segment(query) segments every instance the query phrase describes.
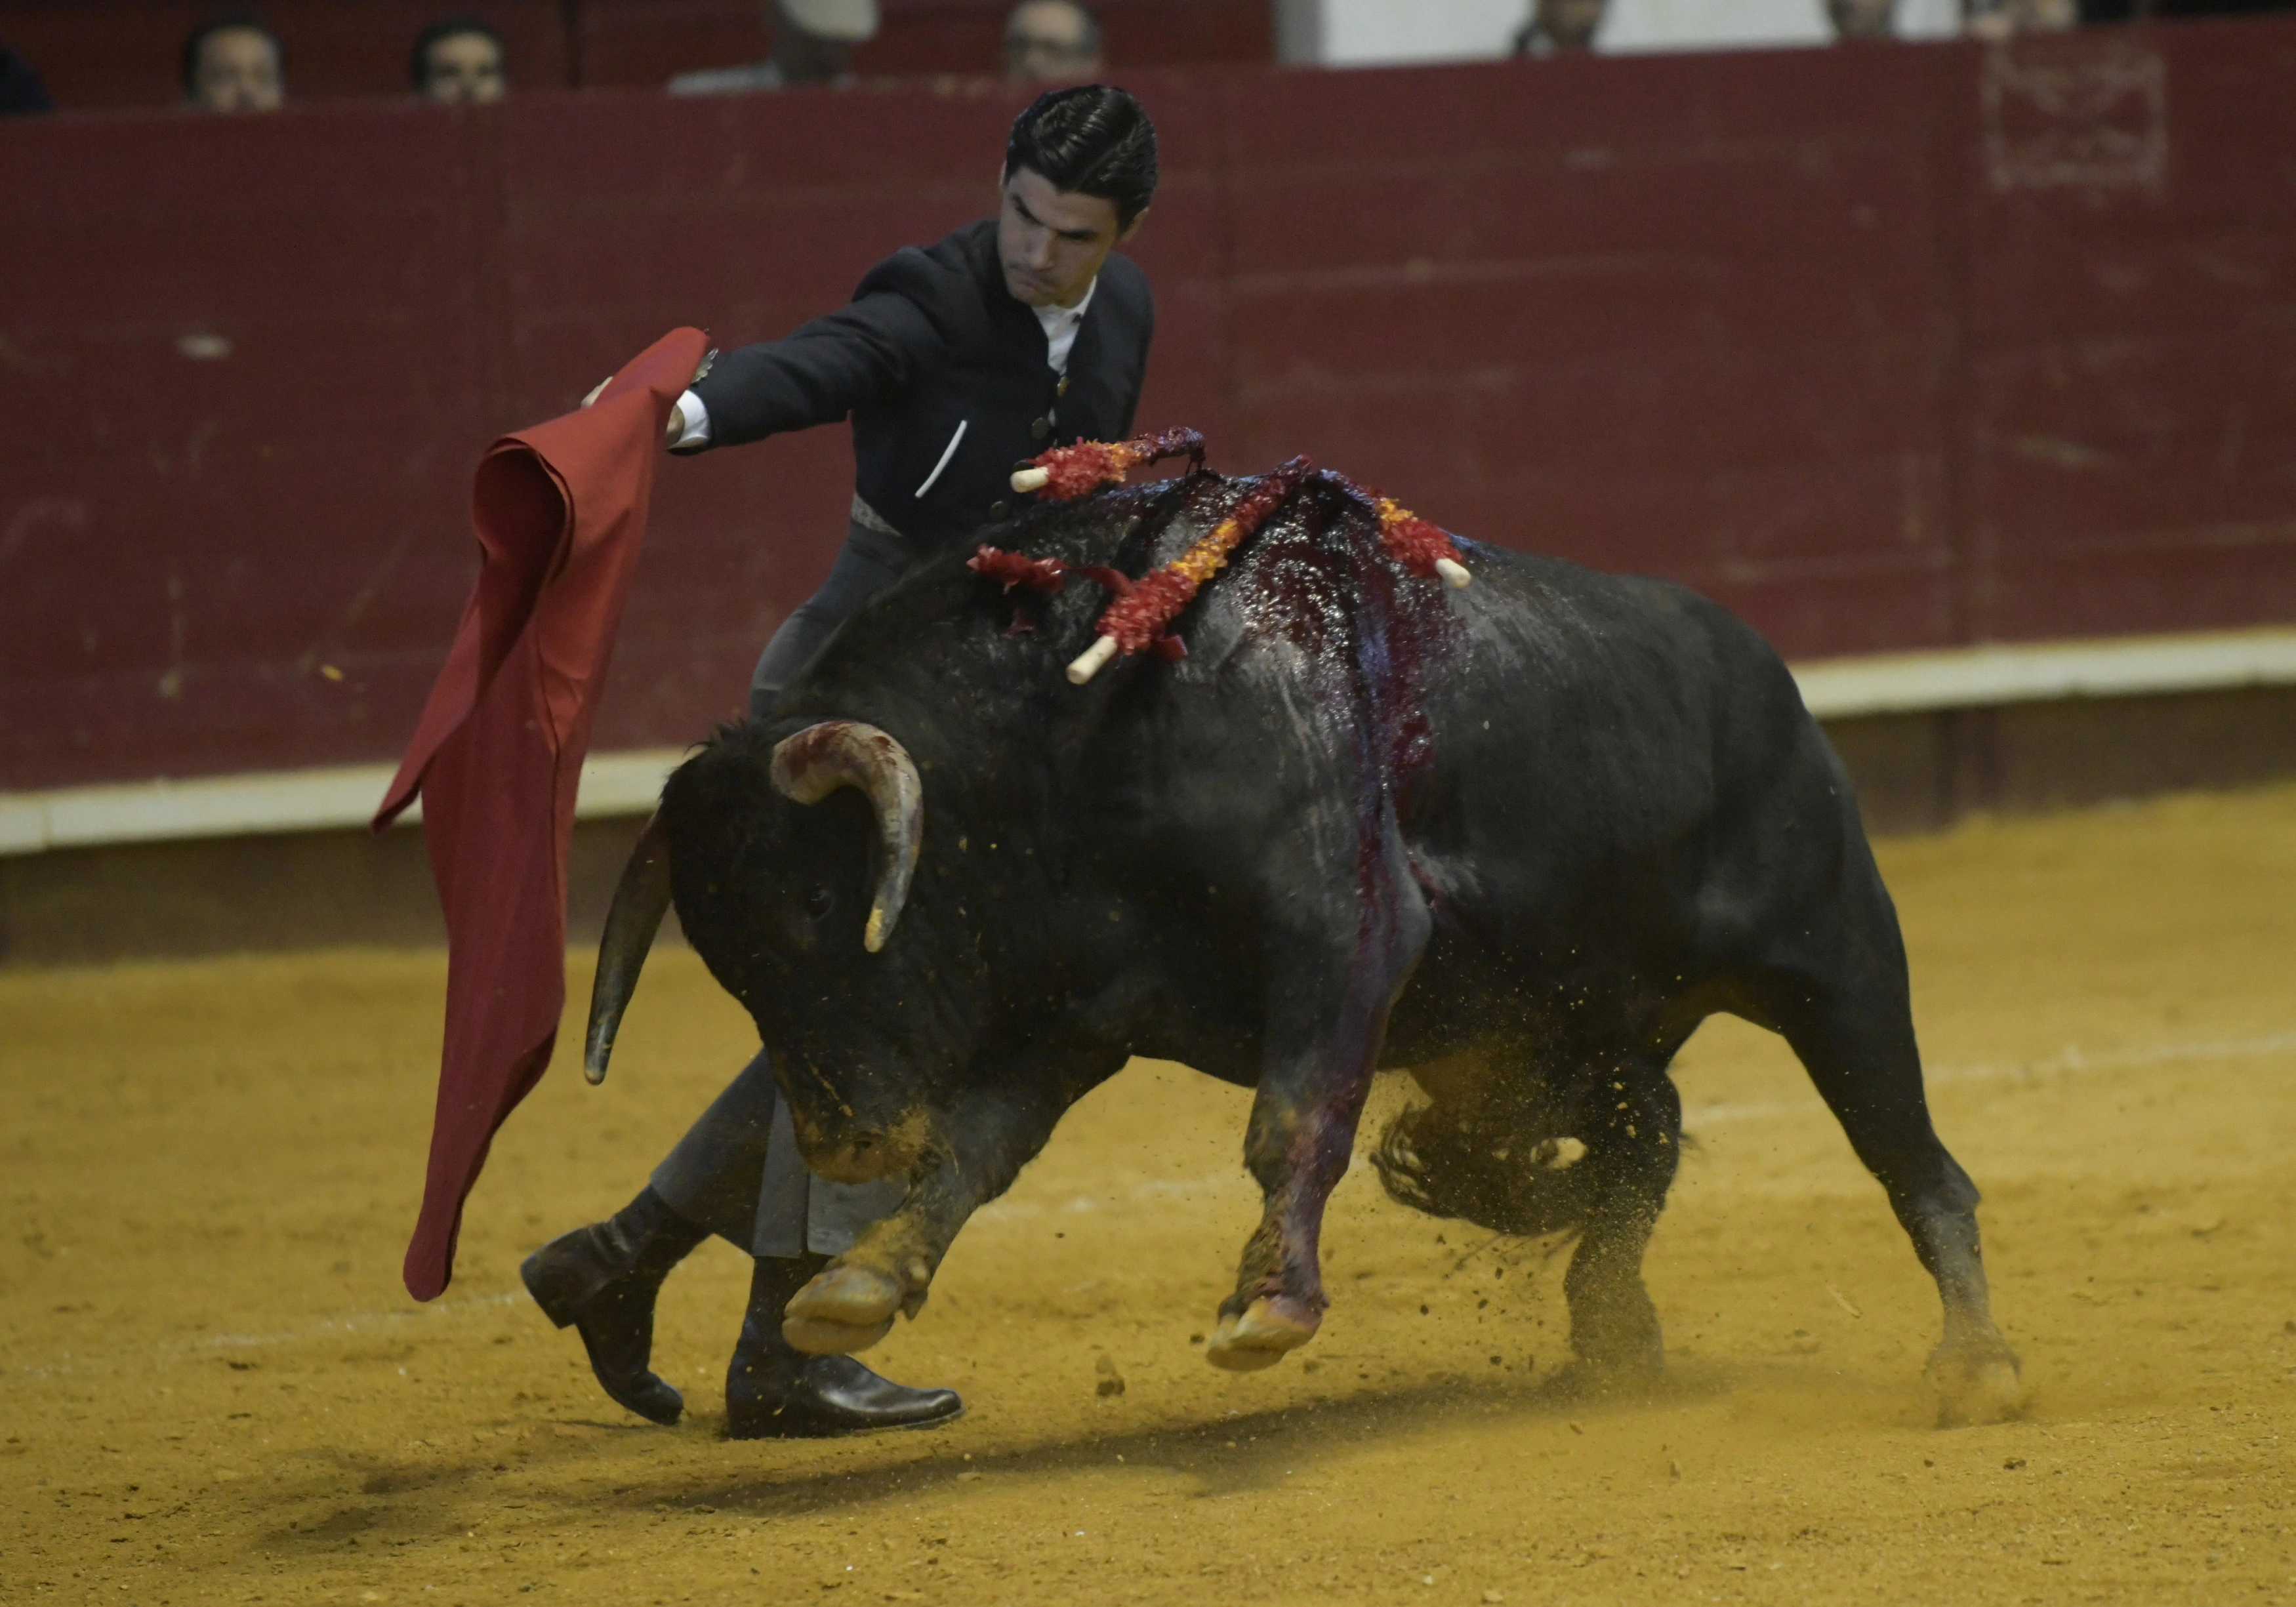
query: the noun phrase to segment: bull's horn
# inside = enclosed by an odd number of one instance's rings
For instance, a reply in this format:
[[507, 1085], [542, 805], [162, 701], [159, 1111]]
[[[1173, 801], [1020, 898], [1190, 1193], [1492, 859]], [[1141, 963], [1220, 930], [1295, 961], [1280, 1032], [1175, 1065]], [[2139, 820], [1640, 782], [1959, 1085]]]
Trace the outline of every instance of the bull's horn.
[[1051, 480], [1049, 470], [1034, 466], [1028, 466], [1015, 471], [1011, 477], [1010, 483], [1013, 491], [1023, 494], [1031, 493], [1044, 488]]
[[649, 820], [638, 838], [619, 882], [602, 935], [586, 1039], [585, 1076], [593, 1086], [603, 1082], [619, 1027], [655, 935], [671, 899], [670, 859], [658, 815]]
[[1435, 569], [1447, 586], [1453, 589], [1465, 589], [1472, 582], [1472, 574], [1464, 566], [1453, 559], [1446, 557], [1436, 559]]
[[846, 785], [858, 788], [870, 799], [876, 816], [882, 851], [881, 867], [865, 932], [865, 947], [873, 954], [882, 950], [901, 913], [921, 850], [922, 821], [922, 787], [917, 767], [899, 742], [879, 728], [857, 722], [833, 720], [814, 725], [778, 743], [774, 751], [770, 775], [776, 788], [792, 800], [810, 806]]

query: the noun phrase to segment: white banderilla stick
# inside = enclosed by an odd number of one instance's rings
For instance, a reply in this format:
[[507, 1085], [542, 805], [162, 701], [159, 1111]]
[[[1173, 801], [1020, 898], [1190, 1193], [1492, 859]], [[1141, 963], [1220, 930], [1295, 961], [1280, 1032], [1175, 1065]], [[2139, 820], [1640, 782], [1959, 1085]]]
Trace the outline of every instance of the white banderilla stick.
[[1081, 685], [1086, 683], [1103, 668], [1118, 652], [1118, 644], [1114, 636], [1102, 635], [1097, 638], [1095, 644], [1069, 665], [1066, 671], [1067, 679], [1073, 685]]

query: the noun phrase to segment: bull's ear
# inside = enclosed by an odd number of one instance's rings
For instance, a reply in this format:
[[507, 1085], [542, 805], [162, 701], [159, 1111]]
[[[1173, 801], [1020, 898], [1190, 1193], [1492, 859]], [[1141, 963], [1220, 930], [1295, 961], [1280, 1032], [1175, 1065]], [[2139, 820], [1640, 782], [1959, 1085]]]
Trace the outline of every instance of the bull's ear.
[[848, 785], [863, 791], [873, 806], [882, 849], [880, 871], [865, 932], [865, 946], [869, 953], [881, 952], [903, 909], [922, 848], [922, 794], [918, 769], [899, 742], [878, 727], [854, 721], [835, 720], [818, 723], [781, 742], [774, 750], [770, 775], [777, 790], [798, 803], [811, 805]]
[[633, 849], [616, 890], [601, 942], [586, 1037], [585, 1076], [594, 1086], [604, 1080], [619, 1026], [658, 929], [671, 900], [671, 862], [658, 813], [647, 822]]

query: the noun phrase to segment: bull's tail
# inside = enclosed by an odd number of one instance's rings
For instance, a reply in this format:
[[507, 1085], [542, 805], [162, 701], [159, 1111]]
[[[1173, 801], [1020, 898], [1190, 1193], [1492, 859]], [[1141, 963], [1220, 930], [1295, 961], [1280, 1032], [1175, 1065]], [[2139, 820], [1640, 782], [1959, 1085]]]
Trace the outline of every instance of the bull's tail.
[[1390, 1121], [1372, 1157], [1389, 1194], [1400, 1203], [1435, 1217], [1462, 1218], [1498, 1233], [1528, 1237], [1578, 1232], [1584, 1226], [1594, 1203], [1592, 1169], [1578, 1165], [1586, 1146], [1574, 1137], [1526, 1134], [1519, 1127], [1496, 1131], [1439, 1103], [1406, 1107]]

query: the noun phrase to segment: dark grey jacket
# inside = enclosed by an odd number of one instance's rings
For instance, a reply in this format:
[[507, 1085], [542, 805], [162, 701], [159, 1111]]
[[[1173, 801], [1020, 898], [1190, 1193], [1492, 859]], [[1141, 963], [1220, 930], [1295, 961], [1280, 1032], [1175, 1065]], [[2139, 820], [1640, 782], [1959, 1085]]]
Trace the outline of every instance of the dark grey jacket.
[[904, 249], [868, 271], [847, 307], [806, 324], [781, 340], [754, 344], [724, 355], [694, 389], [709, 410], [711, 447], [741, 443], [852, 416], [858, 493], [880, 516], [914, 541], [931, 547], [955, 542], [1025, 502], [1008, 485], [1014, 464], [1057, 443], [1126, 438], [1131, 431], [1152, 332], [1153, 306], [1144, 273], [1125, 257], [1107, 258], [1062, 378], [1048, 368], [1046, 336], [1032, 311], [1004, 289], [992, 218], [959, 229], [931, 247]]

